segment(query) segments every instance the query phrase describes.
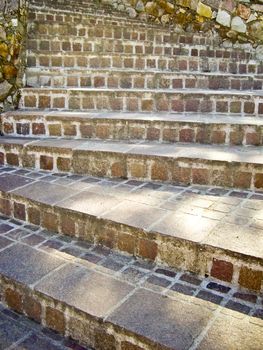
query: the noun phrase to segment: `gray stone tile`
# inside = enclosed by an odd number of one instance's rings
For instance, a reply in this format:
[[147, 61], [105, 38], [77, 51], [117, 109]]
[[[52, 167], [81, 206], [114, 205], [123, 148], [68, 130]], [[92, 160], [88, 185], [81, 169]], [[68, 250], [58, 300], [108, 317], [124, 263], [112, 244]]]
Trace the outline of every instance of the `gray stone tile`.
[[33, 180], [28, 178], [27, 178], [17, 175], [10, 174], [0, 175], [0, 191], [7, 192], [11, 191], [19, 187], [24, 186], [33, 182]]
[[5, 223], [1, 223], [0, 226], [0, 234], [5, 233], [11, 230], [12, 228], [13, 230], [13, 226], [11, 226]]
[[262, 350], [263, 338], [262, 326], [261, 326], [247, 322], [247, 320], [245, 317], [241, 319], [225, 315], [220, 315], [216, 320], [208, 331], [206, 335], [197, 348], [199, 350], [219, 350], [223, 349], [252, 350]]
[[179, 301], [172, 300], [161, 296], [155, 293], [141, 289], [134, 294], [123, 304], [108, 317], [108, 320], [117, 324], [121, 327], [125, 327], [129, 331], [134, 332], [170, 349], [183, 350], [189, 349], [194, 340], [206, 326], [212, 315], [212, 311], [200, 305], [190, 304]]
[[174, 213], [169, 215], [152, 227], [152, 230], [165, 234], [186, 239], [193, 241], [198, 242], [202, 241], [216, 225], [217, 221], [188, 214], [178, 214]]
[[84, 191], [60, 203], [60, 207], [92, 215], [99, 215], [117, 205], [120, 201], [116, 197], [108, 195], [94, 193], [89, 191]]
[[13, 191], [14, 194], [19, 195], [31, 200], [40, 201], [46, 204], [53, 204], [75, 194], [76, 194], [76, 190], [70, 188], [65, 186], [56, 185], [52, 183], [48, 183], [41, 181], [37, 182], [20, 189]]
[[132, 291], [133, 287], [125, 283], [112, 278], [81, 267], [77, 265], [71, 264], [66, 266], [44, 279], [35, 288], [39, 291], [79, 309], [91, 315], [98, 317], [104, 317], [109, 310], [118, 303]]
[[63, 260], [60, 259], [47, 254], [46, 253], [37, 251], [30, 247], [18, 243], [11, 247], [7, 248], [1, 253], [0, 258], [0, 273], [19, 282], [31, 284], [37, 281], [48, 273], [62, 264]]
[[41, 336], [37, 334], [33, 334], [23, 341], [23, 342], [16, 346], [16, 350], [37, 350], [35, 349], [42, 350], [65, 350], [65, 348], [61, 345], [54, 343], [52, 340], [45, 337], [41, 337]]
[[1, 237], [0, 235], [0, 249], [6, 248], [6, 247], [12, 243], [13, 243], [12, 241], [4, 237]]
[[2, 318], [2, 322], [0, 328], [0, 350], [3, 350], [10, 346], [15, 342], [16, 342], [27, 334], [30, 330], [29, 328], [13, 320], [9, 320], [6, 316], [4, 320]]

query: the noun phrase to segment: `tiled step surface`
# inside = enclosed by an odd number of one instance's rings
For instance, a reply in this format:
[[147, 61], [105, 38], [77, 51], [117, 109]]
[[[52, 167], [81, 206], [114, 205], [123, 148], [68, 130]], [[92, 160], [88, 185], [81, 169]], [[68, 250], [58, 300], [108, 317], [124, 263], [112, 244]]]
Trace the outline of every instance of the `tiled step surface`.
[[227, 117], [222, 114], [213, 116], [209, 114], [195, 115], [188, 114], [144, 113], [112, 113], [108, 112], [97, 113], [46, 111], [32, 111], [21, 110], [3, 113], [1, 117], [2, 130], [5, 135], [20, 136], [43, 137], [59, 137], [74, 138], [78, 139], [83, 138], [107, 140], [140, 140], [167, 143], [186, 142], [191, 143], [237, 145], [250, 145], [259, 146], [263, 144], [263, 122], [261, 118], [251, 117], [239, 117], [235, 115]]
[[[242, 350], [252, 349], [261, 350], [263, 319], [262, 321], [263, 303], [262, 296], [237, 289], [227, 283], [220, 284], [208, 278], [203, 278], [187, 273], [183, 273], [112, 251], [99, 246], [88, 245], [72, 239], [66, 239], [49, 231], [42, 230], [35, 226], [26, 225], [22, 226], [17, 220], [1, 220], [1, 249], [0, 264], [1, 286], [4, 302], [11, 308], [32, 318], [38, 322], [97, 350], [114, 349], [137, 349], [141, 350], [160, 349], [212, 349], [215, 343], [217, 347], [229, 349], [237, 347]], [[39, 338], [35, 335], [28, 346], [32, 346]], [[17, 332], [12, 335], [18, 337], [22, 326], [20, 322]], [[65, 349], [62, 347], [50, 347], [49, 349]]]
[[240, 191], [215, 187], [167, 185], [156, 183], [98, 178], [83, 176], [17, 169], [12, 167], [1, 167], [0, 186], [1, 193], [0, 210], [5, 215], [41, 226], [46, 229], [124, 252], [198, 274], [202, 276], [210, 275], [220, 280], [255, 291], [262, 291], [263, 272], [262, 227], [262, 193], [250, 191]]
[[230, 89], [237, 90], [262, 90], [263, 75], [257, 75], [245, 74], [241, 75], [233, 74], [214, 73], [186, 72], [179, 72], [143, 71], [117, 69], [113, 70], [101, 69], [88, 69], [83, 68], [75, 69], [74, 67], [61, 69], [57, 68], [32, 67], [27, 69], [26, 80], [26, 86], [31, 87], [47, 86], [54, 87], [81, 87], [104, 88], [122, 88], [131, 89], [136, 88], [161, 89], [165, 88], [172, 89], [180, 88], [185, 89], [193, 88], [198, 89], [221, 90], [226, 90]]
[[104, 141], [96, 141], [61, 139], [42, 139], [2, 137], [0, 141], [1, 163], [18, 166], [23, 166], [37, 169], [72, 172], [80, 174], [99, 176], [108, 176], [114, 178], [130, 178], [144, 180], [162, 181], [171, 183], [208, 185], [234, 187], [248, 189], [263, 189], [263, 180], [262, 147], [230, 147], [219, 145], [206, 145], [186, 143], [168, 144], [162, 144], [146, 142]]
[[54, 88], [44, 87], [42, 88], [23, 88], [20, 103], [20, 108], [37, 109], [49, 109], [93, 111], [122, 111], [145, 112], [188, 112], [211, 113], [224, 113], [226, 116], [230, 114], [259, 116], [263, 116], [263, 92], [258, 90], [250, 91], [220, 90], [213, 90], [189, 89], [185, 90], [179, 89], [113, 89], [99, 88], [95, 89], [91, 88]]
[[234, 74], [241, 74], [245, 73], [252, 74], [262, 74], [263, 70], [263, 66], [261, 62], [255, 61], [232, 62], [228, 60], [222, 60], [222, 58], [201, 58], [193, 56], [184, 56], [158, 55], [142, 54], [136, 55], [124, 53], [120, 55], [120, 53], [105, 53], [65, 52], [57, 53], [55, 56], [45, 51], [41, 53], [30, 51], [28, 52], [27, 63], [28, 67], [65, 67], [78, 68], [119, 69], [153, 70], [170, 71], [180, 71], [220, 72]]
[[[0, 331], [0, 343], [1, 349], [6, 350], [10, 349], [45, 350], [92, 350], [81, 346], [71, 339], [65, 338], [57, 333], [45, 327], [40, 326], [37, 322], [30, 320], [26, 317], [8, 308], [0, 303], [0, 322], [1, 326]], [[1, 221], [0, 225], [4, 225], [5, 221]]]

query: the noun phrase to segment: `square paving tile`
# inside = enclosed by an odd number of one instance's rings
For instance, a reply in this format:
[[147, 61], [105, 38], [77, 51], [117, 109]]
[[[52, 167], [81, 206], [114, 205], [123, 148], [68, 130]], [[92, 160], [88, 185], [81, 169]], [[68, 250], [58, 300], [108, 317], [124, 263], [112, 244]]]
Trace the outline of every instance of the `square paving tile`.
[[0, 191], [7, 192], [11, 191], [19, 187], [24, 186], [33, 182], [33, 180], [28, 178], [23, 177], [18, 175], [9, 174], [5, 174], [0, 176]]
[[218, 222], [214, 220], [193, 215], [180, 213], [181, 214], [172, 213], [166, 217], [158, 223], [152, 227], [152, 230], [165, 234], [178, 237], [187, 239], [193, 241], [198, 242], [202, 241], [217, 224]]
[[41, 181], [37, 182], [20, 189], [13, 191], [14, 194], [19, 195], [31, 200], [40, 201], [46, 204], [53, 204], [75, 194], [76, 194], [76, 190], [70, 188], [65, 186], [56, 185], [52, 183], [48, 183]]
[[147, 338], [170, 349], [183, 350], [189, 349], [195, 339], [207, 325], [212, 315], [212, 311], [199, 305], [189, 304], [163, 297], [153, 292], [141, 289], [136, 292], [123, 304], [108, 317], [108, 321], [114, 322], [120, 326]]
[[59, 205], [60, 207], [92, 215], [99, 215], [115, 206], [121, 202], [113, 196], [107, 195], [101, 194], [103, 193], [98, 194], [93, 192], [88, 191], [84, 191], [72, 197], [71, 198], [61, 202]]
[[128, 284], [92, 271], [74, 264], [70, 264], [55, 272], [44, 279], [36, 286], [37, 290], [59, 300], [79, 309], [91, 315], [98, 317], [104, 317], [111, 308], [116, 305], [131, 292], [133, 288]]
[[0, 235], [0, 249], [2, 249], [6, 247], [12, 243], [13, 243], [12, 241], [4, 237], [1, 237]]
[[16, 342], [27, 334], [30, 330], [29, 328], [13, 320], [8, 319], [8, 317], [4, 316], [0, 322], [0, 350], [2, 350], [6, 349], [14, 343]]
[[0, 257], [0, 273], [21, 283], [31, 284], [37, 281], [51, 271], [61, 265], [64, 261], [56, 257], [52, 257], [52, 256], [42, 252], [37, 251], [32, 248], [28, 246], [22, 245], [18, 243], [15, 245], [8, 248], [1, 252]]

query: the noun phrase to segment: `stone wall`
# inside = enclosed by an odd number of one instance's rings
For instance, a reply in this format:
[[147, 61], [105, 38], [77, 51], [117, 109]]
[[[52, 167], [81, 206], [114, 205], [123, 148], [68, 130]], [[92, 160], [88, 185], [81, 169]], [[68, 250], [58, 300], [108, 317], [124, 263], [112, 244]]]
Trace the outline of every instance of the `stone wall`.
[[26, 30], [26, 0], [0, 0], [0, 112], [17, 107], [20, 95], [19, 94], [19, 88], [21, 87], [22, 83], [23, 72], [25, 64], [24, 53], [23, 47]]
[[127, 11], [130, 17], [140, 19], [144, 21], [149, 20], [166, 25], [170, 24], [177, 26], [178, 30], [185, 30], [189, 32], [204, 31], [204, 32], [213, 30], [218, 32], [223, 39], [228, 42], [251, 43], [255, 48], [263, 43], [263, 0], [243, 0], [239, 1], [233, 0], [152, 0], [100, 0], [105, 3], [110, 3], [119, 10], [123, 11]]

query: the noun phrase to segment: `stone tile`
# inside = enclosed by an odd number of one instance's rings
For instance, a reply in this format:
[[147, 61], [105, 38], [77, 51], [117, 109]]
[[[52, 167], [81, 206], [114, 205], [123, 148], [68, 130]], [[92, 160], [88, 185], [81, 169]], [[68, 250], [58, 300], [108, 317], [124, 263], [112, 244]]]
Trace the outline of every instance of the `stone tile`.
[[250, 255], [256, 257], [262, 258], [263, 234], [262, 230], [254, 229], [250, 227], [243, 227], [243, 226], [224, 223], [220, 223], [202, 242], [202, 243], [211, 245], [234, 251], [240, 253]]
[[215, 291], [226, 294], [227, 293], [231, 290], [231, 288], [214, 282], [209, 282], [206, 287], [207, 288], [212, 290]]
[[28, 284], [32, 284], [63, 263], [63, 260], [56, 257], [53, 257], [45, 253], [37, 251], [32, 248], [28, 246], [22, 245], [18, 243], [15, 245], [6, 249], [1, 253], [0, 258], [0, 273], [19, 282]]
[[180, 277], [180, 280], [194, 285], [197, 286], [199, 286], [201, 284], [202, 280], [196, 277], [195, 275], [186, 273], [184, 274]]
[[172, 291], [173, 291], [188, 295], [193, 295], [195, 293], [196, 289], [195, 287], [190, 286], [178, 283], [176, 283], [169, 289]]
[[133, 283], [135, 284], [139, 282], [145, 277], [146, 273], [141, 271], [137, 269], [132, 267], [128, 267], [128, 268], [124, 270], [121, 274], [121, 278], [131, 283]]
[[198, 292], [197, 297], [204, 300], [208, 301], [215, 304], [220, 304], [222, 302], [223, 298], [223, 297], [218, 295], [205, 290], [202, 290]]
[[[212, 312], [208, 309], [199, 305], [190, 304], [179, 301], [172, 300], [169, 298], [161, 296], [153, 292], [140, 289], [134, 293], [131, 297], [109, 316], [108, 320], [115, 323], [121, 327], [124, 327], [128, 330], [136, 333], [151, 340], [151, 341], [171, 349], [189, 349], [194, 340], [206, 326], [212, 316]], [[165, 327], [160, 327], [160, 325], [165, 325]]]
[[125, 283], [112, 278], [73, 264], [69, 264], [41, 281], [36, 287], [36, 290], [41, 292], [53, 298], [57, 299], [81, 310], [91, 315], [98, 317], [104, 317], [110, 309], [118, 303], [132, 291], [133, 287]]
[[152, 227], [152, 230], [155, 231], [173, 236], [187, 239], [192, 241], [199, 242], [203, 240], [215, 226], [216, 226], [217, 222], [213, 220], [192, 215], [184, 214], [170, 214], [158, 223]]
[[235, 311], [240, 312], [245, 314], [249, 314], [249, 313], [251, 310], [252, 309], [248, 306], [231, 300], [229, 301], [228, 301], [226, 305], [225, 306], [225, 307]]
[[166, 214], [166, 211], [164, 210], [152, 207], [149, 205], [142, 204], [130, 201], [124, 200], [122, 203], [122, 205], [115, 209], [114, 209], [102, 216], [103, 218], [115, 221], [121, 223], [133, 226], [140, 228], [148, 228], [154, 222], [159, 219]]
[[156, 273], [172, 278], [174, 278], [176, 276], [176, 272], [173, 271], [168, 269], [162, 268], [158, 268], [155, 270], [155, 274]]
[[153, 275], [149, 277], [148, 277], [146, 281], [143, 283], [143, 287], [149, 288], [157, 291], [161, 291], [166, 288], [171, 284], [171, 281], [168, 280], [164, 278], [156, 276], [157, 275]]
[[0, 175], [0, 191], [7, 192], [11, 191], [19, 187], [24, 186], [33, 182], [33, 180], [31, 179], [26, 178], [22, 176], [10, 174]]
[[110, 210], [113, 207], [119, 204], [119, 200], [113, 196], [101, 194], [97, 194], [89, 191], [84, 191], [60, 203], [60, 207], [92, 215], [99, 215], [106, 211]]
[[43, 350], [64, 350], [64, 346], [54, 343], [51, 339], [47, 339], [46, 337], [41, 336], [37, 334], [32, 334], [26, 339], [18, 345], [16, 349], [19, 350], [25, 350], [23, 349], [30, 350], [36, 350], [34, 349]]
[[0, 234], [6, 233], [7, 232], [11, 230], [12, 228], [13, 230], [13, 226], [11, 226], [5, 223], [1, 223], [0, 226]]
[[67, 197], [72, 196], [77, 193], [75, 190], [65, 186], [56, 185], [52, 183], [47, 183], [42, 181], [38, 181], [21, 189], [15, 190], [13, 193], [24, 197], [32, 200], [39, 201], [46, 204], [55, 204], [55, 203], [65, 199]]
[[215, 321], [208, 331], [206, 335], [197, 348], [199, 350], [208, 350], [231, 349], [245, 350], [252, 349], [258, 350], [262, 349], [263, 337], [262, 326], [261, 326], [247, 322], [247, 319], [245, 318], [240, 319], [225, 315], [220, 315]]
[[22, 242], [31, 246], [34, 246], [39, 244], [45, 240], [46, 239], [42, 236], [35, 234], [31, 234], [31, 235], [21, 239]]
[[0, 249], [6, 248], [7, 246], [13, 243], [13, 242], [5, 237], [1, 237], [0, 235]]
[[[6, 317], [2, 320], [0, 328], [0, 350], [3, 350], [7, 348], [17, 341], [21, 338], [25, 336], [30, 330], [29, 328], [13, 320], [11, 320]], [[18, 349], [17, 346], [16, 349]]]

